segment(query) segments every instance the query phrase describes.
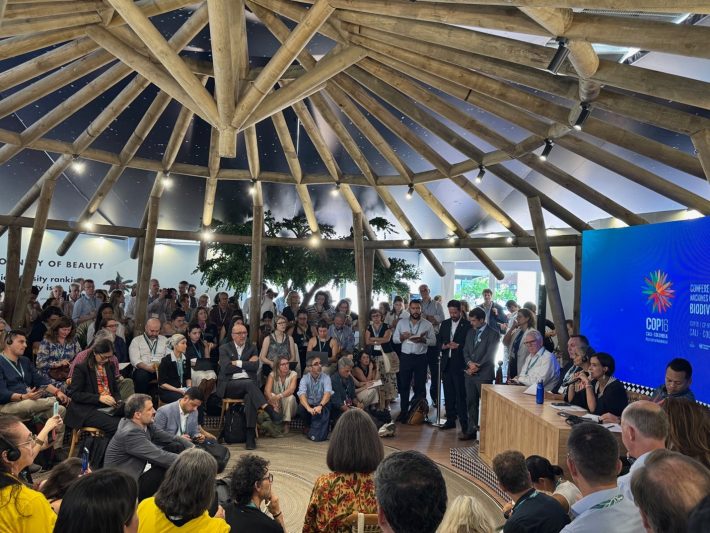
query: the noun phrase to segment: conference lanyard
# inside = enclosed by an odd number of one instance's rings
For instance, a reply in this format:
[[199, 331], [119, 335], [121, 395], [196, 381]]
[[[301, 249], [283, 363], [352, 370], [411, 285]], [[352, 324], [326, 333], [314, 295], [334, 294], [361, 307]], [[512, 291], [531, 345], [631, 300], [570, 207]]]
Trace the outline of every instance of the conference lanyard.
[[511, 514], [515, 513], [522, 505], [522, 504], [531, 499], [536, 497], [539, 493], [537, 490], [535, 490], [527, 496], [521, 500], [518, 501], [511, 512]]
[[[25, 374], [21, 364], [20, 365], [19, 359], [17, 366], [3, 353], [3, 357], [10, 365], [15, 371], [22, 379], [23, 383], [25, 379]], [[18, 368], [19, 365], [19, 370]]]
[[416, 336], [421, 326], [421, 321], [417, 322], [416, 326], [417, 326], [416, 330], [414, 330], [410, 319], [409, 323], [411, 336]]
[[146, 342], [152, 355], [156, 355], [158, 342], [158, 339], [157, 339], [151, 343], [151, 342], [145, 333], [143, 335]]
[[615, 496], [591, 507], [590, 510], [606, 509], [611, 507], [619, 503], [624, 500], [624, 497], [621, 493]]
[[542, 354], [539, 353], [535, 356], [534, 361], [528, 361], [527, 370], [523, 373], [529, 375], [530, 370], [531, 370], [540, 359], [542, 355]]
[[318, 339], [317, 343], [318, 341], [319, 352], [324, 352], [329, 350], [329, 339], [326, 339], [325, 344], [321, 343], [320, 339]]

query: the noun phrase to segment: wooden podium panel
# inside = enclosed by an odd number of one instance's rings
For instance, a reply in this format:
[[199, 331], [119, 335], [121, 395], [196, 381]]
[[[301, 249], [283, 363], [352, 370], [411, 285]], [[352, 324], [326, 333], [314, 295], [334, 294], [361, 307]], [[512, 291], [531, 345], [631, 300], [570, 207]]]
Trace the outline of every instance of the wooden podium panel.
[[558, 413], [559, 411], [550, 406], [548, 399], [543, 405], [537, 405], [535, 395], [527, 395], [522, 392], [528, 387], [509, 385], [486, 385], [482, 386], [480, 434], [480, 456], [491, 467], [493, 459], [497, 454], [507, 450], [518, 450], [526, 456], [539, 455], [548, 459], [553, 464], [557, 464], [566, 471], [567, 441], [571, 428]]

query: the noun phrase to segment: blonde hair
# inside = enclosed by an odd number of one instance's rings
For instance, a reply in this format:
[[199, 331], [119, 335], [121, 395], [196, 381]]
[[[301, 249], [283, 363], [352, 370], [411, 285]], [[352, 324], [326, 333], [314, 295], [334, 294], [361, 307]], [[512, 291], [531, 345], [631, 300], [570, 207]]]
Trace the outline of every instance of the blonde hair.
[[485, 513], [481, 506], [473, 496], [464, 495], [460, 495], [452, 501], [447, 510], [436, 533], [492, 533], [496, 530], [490, 518]]

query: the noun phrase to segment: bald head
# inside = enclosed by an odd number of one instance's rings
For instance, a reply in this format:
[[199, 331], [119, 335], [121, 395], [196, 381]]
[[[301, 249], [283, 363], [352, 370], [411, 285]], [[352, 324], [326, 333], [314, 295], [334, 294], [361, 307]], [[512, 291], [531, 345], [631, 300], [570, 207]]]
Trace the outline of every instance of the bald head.
[[159, 319], [155, 318], [150, 318], [146, 323], [145, 327], [145, 331], [146, 335], [150, 338], [157, 338], [160, 332], [161, 328], [161, 323]]
[[624, 410], [621, 417], [622, 439], [629, 455], [637, 458], [644, 454], [654, 450], [664, 448], [669, 429], [669, 425], [667, 416], [660, 406], [649, 401], [642, 400], [629, 404]]
[[247, 331], [246, 327], [242, 324], [235, 323], [231, 331], [231, 335], [232, 339], [237, 345], [242, 346], [246, 342], [247, 336]]

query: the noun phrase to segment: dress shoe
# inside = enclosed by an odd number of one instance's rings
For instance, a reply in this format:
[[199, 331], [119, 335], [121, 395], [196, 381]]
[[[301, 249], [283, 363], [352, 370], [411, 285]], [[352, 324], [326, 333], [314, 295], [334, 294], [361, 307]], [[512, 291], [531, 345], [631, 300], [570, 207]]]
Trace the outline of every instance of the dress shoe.
[[278, 424], [282, 422], [283, 421], [283, 417], [277, 412], [274, 409], [271, 405], [268, 405], [265, 409], [266, 413], [268, 414], [271, 419], [273, 423]]
[[252, 450], [256, 449], [256, 441], [255, 428], [247, 428], [246, 433], [246, 443], [245, 448], [248, 450]]
[[462, 441], [475, 440], [476, 440], [476, 434], [474, 433], [461, 433], [458, 435], [458, 439]]
[[456, 427], [456, 421], [454, 420], [448, 420], [438, 429], [444, 430], [455, 429]]

